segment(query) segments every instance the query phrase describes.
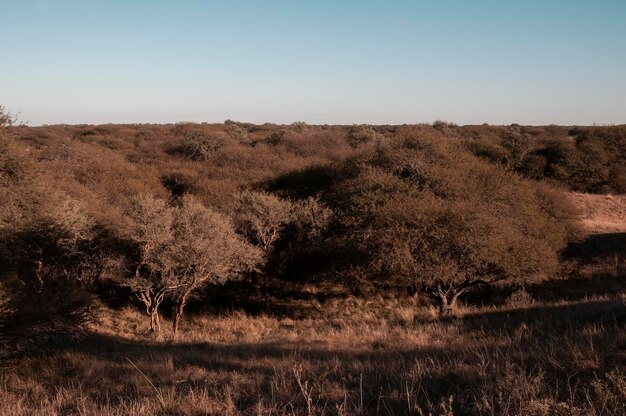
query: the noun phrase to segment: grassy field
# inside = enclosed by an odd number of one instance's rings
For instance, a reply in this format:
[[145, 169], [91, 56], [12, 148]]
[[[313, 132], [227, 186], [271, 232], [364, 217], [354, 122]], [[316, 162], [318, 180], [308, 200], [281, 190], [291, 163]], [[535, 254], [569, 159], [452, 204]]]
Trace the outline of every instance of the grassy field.
[[623, 415], [626, 411], [626, 305], [623, 293], [550, 302], [540, 300], [541, 286], [513, 294], [499, 307], [461, 307], [454, 317], [438, 320], [431, 309], [414, 305], [409, 297], [404, 303], [380, 299], [367, 302], [351, 298], [321, 306], [317, 317], [297, 320], [232, 312], [221, 316], [196, 315], [184, 323], [182, 337], [176, 342], [155, 340], [148, 335], [148, 319], [132, 309], [106, 310], [81, 340], [62, 340], [20, 358], [4, 362], [0, 374], [0, 414], [50, 414], [151, 415], [155, 414], [242, 415]]

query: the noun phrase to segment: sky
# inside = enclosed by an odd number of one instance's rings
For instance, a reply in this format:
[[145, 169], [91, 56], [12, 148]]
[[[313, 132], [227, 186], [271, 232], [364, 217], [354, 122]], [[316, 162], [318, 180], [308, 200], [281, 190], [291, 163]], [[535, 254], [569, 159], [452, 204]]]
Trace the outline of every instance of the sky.
[[0, 0], [0, 104], [30, 125], [65, 123], [160, 123], [186, 121], [219, 122], [226, 120], [285, 123], [297, 121], [319, 124], [391, 124], [429, 122], [437, 119], [464, 124], [626, 124], [626, 0], [527, 0], [523, 1], [445, 0], [309, 0]]

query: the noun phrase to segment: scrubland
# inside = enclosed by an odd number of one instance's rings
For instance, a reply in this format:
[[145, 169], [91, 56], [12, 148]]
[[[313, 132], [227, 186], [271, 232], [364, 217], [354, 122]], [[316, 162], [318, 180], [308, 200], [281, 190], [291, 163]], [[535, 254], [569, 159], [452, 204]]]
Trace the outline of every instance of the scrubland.
[[626, 200], [626, 127], [462, 126], [437, 121], [431, 125], [363, 126], [255, 125], [230, 121], [220, 124], [61, 126], [11, 126], [12, 117], [0, 112], [0, 190], [0, 415], [89, 415], [626, 415]]

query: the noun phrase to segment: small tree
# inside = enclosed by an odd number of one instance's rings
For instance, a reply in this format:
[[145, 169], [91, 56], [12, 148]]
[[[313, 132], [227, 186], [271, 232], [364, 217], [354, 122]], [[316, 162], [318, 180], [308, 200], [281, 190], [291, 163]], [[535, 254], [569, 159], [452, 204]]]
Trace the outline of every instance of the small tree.
[[241, 193], [238, 198], [239, 202], [236, 216], [238, 229], [249, 241], [260, 249], [263, 257], [262, 270], [258, 272], [262, 278], [262, 285], [266, 307], [268, 300], [268, 268], [272, 267], [276, 274], [282, 273], [287, 263], [295, 252], [295, 245], [301, 244], [318, 236], [321, 232], [328, 225], [331, 214], [330, 210], [324, 207], [314, 198], [293, 202], [265, 192], [246, 191]]
[[208, 284], [222, 284], [239, 276], [243, 273], [255, 269], [261, 260], [260, 250], [248, 243], [235, 232], [233, 224], [228, 218], [208, 208], [190, 198], [184, 198], [181, 205], [175, 209], [172, 226], [172, 242], [165, 251], [164, 255], [168, 263], [173, 265], [170, 271], [170, 278], [176, 288], [173, 294], [176, 304], [172, 333], [176, 336], [184, 309], [191, 297], [200, 289]]
[[526, 237], [507, 223], [507, 219], [494, 217], [492, 213], [476, 211], [471, 205], [462, 203], [443, 203], [427, 195], [421, 195], [420, 199], [410, 197], [387, 206], [384, 211], [387, 217], [371, 237], [376, 239], [375, 262], [379, 269], [401, 276], [414, 288], [436, 302], [441, 315], [446, 315], [454, 308], [459, 296], [475, 286], [494, 283], [507, 279], [524, 281], [554, 271], [557, 264], [555, 249], [539, 239]]
[[238, 231], [252, 244], [259, 248], [262, 255], [262, 266], [257, 274], [261, 276], [261, 283], [264, 300], [267, 306], [268, 296], [268, 272], [266, 267], [286, 227], [292, 222], [294, 217], [293, 212], [294, 204], [289, 201], [265, 192], [246, 191], [239, 194], [236, 215], [236, 223]]
[[165, 200], [146, 195], [141, 195], [132, 199], [126, 211], [129, 222], [128, 226], [125, 230], [125, 235], [133, 247], [134, 256], [132, 276], [121, 281], [122, 285], [129, 287], [146, 308], [146, 312], [150, 319], [150, 331], [158, 334], [161, 330], [158, 310], [162, 302], [176, 287], [176, 282], [171, 275], [174, 266], [165, 254], [167, 249], [173, 244], [173, 226], [174, 210]]

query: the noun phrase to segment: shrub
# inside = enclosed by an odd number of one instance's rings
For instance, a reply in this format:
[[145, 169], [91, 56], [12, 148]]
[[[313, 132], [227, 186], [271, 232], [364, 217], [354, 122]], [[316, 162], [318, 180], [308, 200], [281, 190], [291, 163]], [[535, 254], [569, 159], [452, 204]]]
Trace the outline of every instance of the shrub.
[[511, 156], [510, 151], [503, 147], [497, 144], [482, 140], [473, 140], [467, 143], [467, 148], [475, 155], [485, 159], [493, 163], [503, 164], [507, 164]]
[[0, 257], [7, 260], [0, 264], [0, 283], [4, 288], [5, 299], [0, 299], [4, 307], [4, 316], [0, 316], [0, 326], [4, 327], [5, 335], [11, 337], [17, 345], [34, 341], [44, 341], [50, 337], [62, 333], [77, 334], [90, 320], [93, 301], [80, 278], [85, 277], [84, 272], [95, 260], [89, 243], [93, 237], [94, 223], [86, 214], [80, 203], [62, 194], [43, 194], [19, 192], [16, 198], [20, 211], [19, 215], [12, 216], [0, 231]]
[[378, 132], [371, 126], [367, 125], [354, 125], [349, 128], [347, 138], [348, 143], [352, 148], [356, 148], [362, 145], [374, 142], [381, 140], [383, 136]]
[[531, 306], [535, 303], [532, 295], [528, 292], [522, 287], [522, 288], [516, 290], [505, 300], [505, 304], [510, 307], [519, 308], [527, 308]]
[[187, 194], [191, 193], [195, 187], [193, 178], [189, 175], [184, 173], [178, 172], [174, 172], [169, 174], [163, 175], [161, 178], [161, 182], [165, 188], [169, 191], [170, 195], [173, 200], [176, 200]]
[[8, 112], [5, 107], [1, 106], [0, 107], [0, 129], [12, 126], [17, 120], [16, 117]]
[[193, 161], [206, 161], [216, 153], [220, 149], [226, 145], [226, 141], [223, 138], [215, 136], [207, 136], [199, 134], [189, 134], [180, 142], [170, 150], [171, 153], [183, 156]]

